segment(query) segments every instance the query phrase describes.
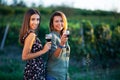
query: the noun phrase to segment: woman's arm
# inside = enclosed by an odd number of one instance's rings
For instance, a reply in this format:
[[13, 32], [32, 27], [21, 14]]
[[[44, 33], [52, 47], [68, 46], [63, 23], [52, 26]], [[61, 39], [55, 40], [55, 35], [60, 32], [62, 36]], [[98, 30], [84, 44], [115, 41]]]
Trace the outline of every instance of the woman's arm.
[[60, 56], [62, 49], [63, 48], [65, 44], [68, 39], [66, 36], [67, 35], [62, 35], [61, 37], [61, 41], [59, 45], [56, 46], [58, 46], [54, 53], [54, 56], [58, 58]]
[[22, 54], [22, 60], [27, 60], [35, 58], [45, 53], [49, 50], [49, 46], [47, 45], [50, 43], [45, 44], [44, 48], [42, 49], [44, 50], [41, 50], [37, 52], [36, 51], [33, 55], [31, 52], [31, 49], [33, 44], [35, 40], [36, 35], [34, 33], [30, 33], [26, 39], [25, 40], [24, 46]]

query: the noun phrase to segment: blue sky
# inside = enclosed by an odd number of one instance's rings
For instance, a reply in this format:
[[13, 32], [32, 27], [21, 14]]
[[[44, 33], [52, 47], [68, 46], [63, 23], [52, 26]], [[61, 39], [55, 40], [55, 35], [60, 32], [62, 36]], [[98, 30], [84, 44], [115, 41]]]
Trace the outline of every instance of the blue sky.
[[[64, 5], [62, 4], [66, 5], [76, 8], [86, 9], [90, 10], [88, 9], [93, 10], [99, 10], [97, 9], [101, 10], [112, 11], [120, 12], [120, 0], [22, 0], [23, 1], [29, 6], [33, 3], [37, 4], [36, 5], [36, 6], [40, 4], [41, 4], [46, 7], [52, 5], [56, 5], [54, 6], [59, 5]], [[7, 0], [8, 5], [9, 4], [13, 2], [13, 0]], [[19, 1], [21, 1], [19, 0], [17, 0]]]

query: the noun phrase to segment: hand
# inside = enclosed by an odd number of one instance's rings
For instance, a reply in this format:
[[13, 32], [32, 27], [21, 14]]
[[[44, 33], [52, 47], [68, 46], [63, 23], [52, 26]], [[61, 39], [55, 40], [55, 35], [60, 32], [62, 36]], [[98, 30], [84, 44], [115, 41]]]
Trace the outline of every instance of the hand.
[[47, 42], [44, 46], [43, 50], [45, 54], [48, 50], [52, 49], [51, 48], [51, 42]]
[[46, 45], [47, 45], [50, 50], [51, 48], [51, 42], [47, 42]]
[[62, 46], [67, 42], [68, 38], [66, 34], [63, 34], [61, 37], [61, 41], [60, 45]]

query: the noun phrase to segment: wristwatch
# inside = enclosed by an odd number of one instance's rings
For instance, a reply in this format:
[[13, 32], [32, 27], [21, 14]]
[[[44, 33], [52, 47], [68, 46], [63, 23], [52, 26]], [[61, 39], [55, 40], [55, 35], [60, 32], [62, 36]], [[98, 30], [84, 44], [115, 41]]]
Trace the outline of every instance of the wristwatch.
[[66, 48], [63, 46], [62, 47], [59, 43], [58, 47], [62, 49], [62, 48]]

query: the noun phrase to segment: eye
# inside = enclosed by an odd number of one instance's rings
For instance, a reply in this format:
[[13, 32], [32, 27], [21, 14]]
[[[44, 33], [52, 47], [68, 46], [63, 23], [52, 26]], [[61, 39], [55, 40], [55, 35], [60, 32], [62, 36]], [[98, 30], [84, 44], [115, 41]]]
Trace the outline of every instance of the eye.
[[57, 19], [55, 22], [59, 22]]
[[39, 19], [41, 18], [37, 18], [37, 21], [41, 20]]
[[34, 18], [30, 19], [33, 21], [36, 19]]
[[60, 20], [60, 22], [63, 22], [63, 20]]

